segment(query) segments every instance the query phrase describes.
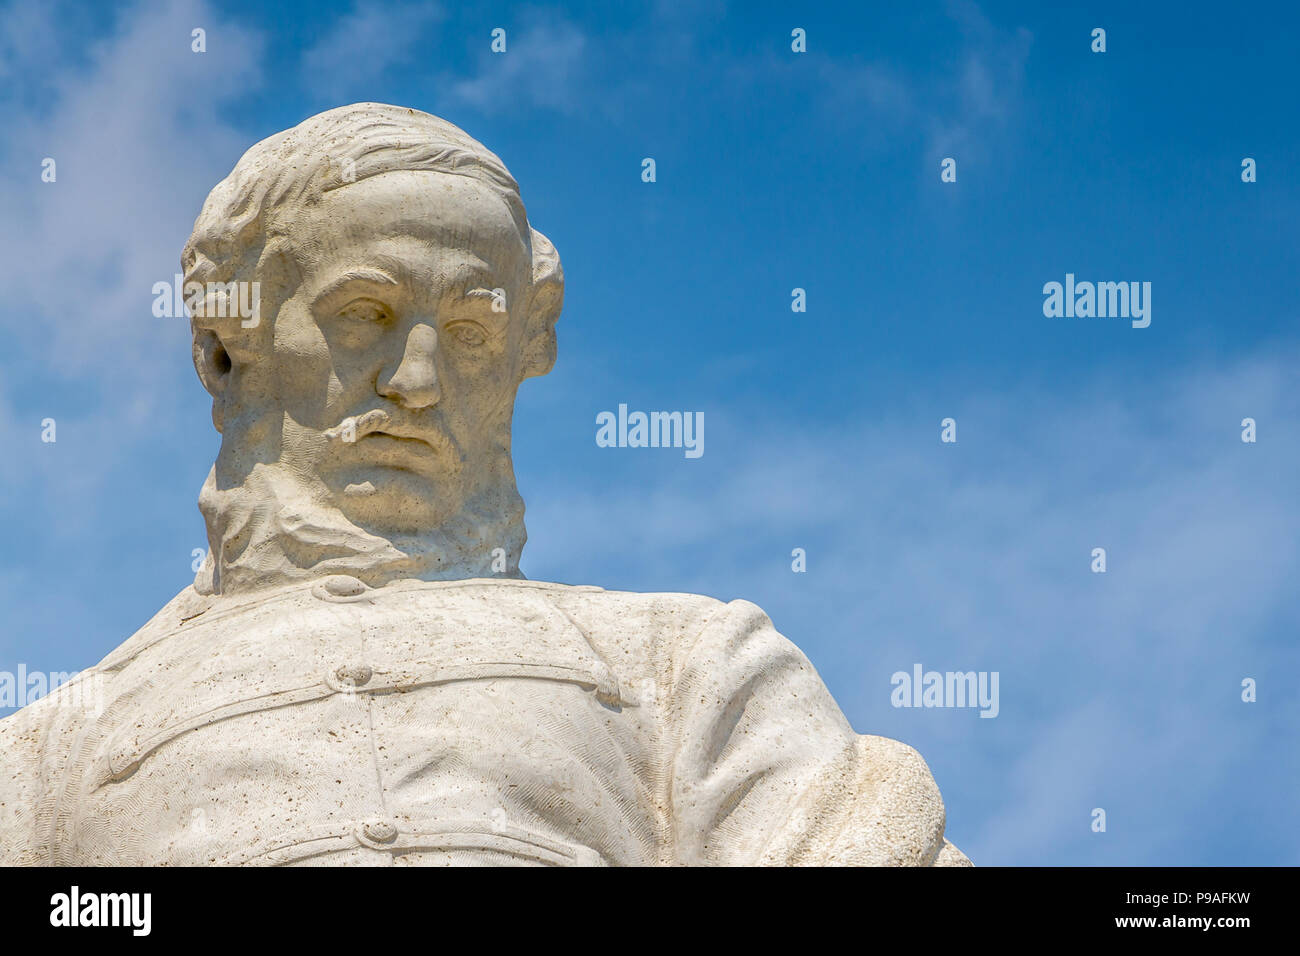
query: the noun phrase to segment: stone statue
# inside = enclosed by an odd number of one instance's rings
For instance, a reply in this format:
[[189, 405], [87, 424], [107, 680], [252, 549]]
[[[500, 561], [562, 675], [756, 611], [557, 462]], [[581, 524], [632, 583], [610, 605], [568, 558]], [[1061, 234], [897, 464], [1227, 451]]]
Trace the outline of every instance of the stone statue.
[[[513, 403], [520, 382], [551, 370], [564, 286], [555, 246], [529, 225], [516, 183], [496, 156], [455, 126], [422, 112], [369, 102], [327, 111], [254, 146], [207, 199], [183, 254], [196, 372], [211, 397], [222, 448], [199, 496], [210, 546], [196, 581], [94, 668], [0, 723], [0, 861], [7, 864], [640, 865], [861, 864], [969, 864], [944, 837], [944, 807], [927, 765], [913, 749], [890, 739], [856, 735], [808, 661], [753, 604], [692, 595], [627, 593], [526, 580], [517, 568], [526, 533], [510, 455]], [[94, 682], [96, 706], [68, 706]]]

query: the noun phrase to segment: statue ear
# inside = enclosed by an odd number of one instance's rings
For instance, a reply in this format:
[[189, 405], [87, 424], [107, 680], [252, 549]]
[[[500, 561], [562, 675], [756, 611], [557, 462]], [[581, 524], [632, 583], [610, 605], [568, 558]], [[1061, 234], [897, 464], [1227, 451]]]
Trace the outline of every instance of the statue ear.
[[228, 383], [232, 367], [231, 358], [216, 332], [211, 329], [199, 327], [194, 330], [192, 351], [194, 364], [200, 380], [207, 391], [215, 397], [221, 394]]
[[564, 289], [563, 272], [558, 254], [550, 240], [534, 228], [531, 233], [533, 256], [532, 290], [530, 295], [522, 372], [524, 378], [548, 374], [554, 364], [556, 355], [555, 325], [562, 309]]
[[213, 398], [213, 422], [219, 432], [223, 425], [219, 409], [224, 405], [223, 398], [231, 377], [232, 359], [215, 331], [207, 328], [194, 327], [192, 350], [193, 363], [199, 378], [204, 387]]

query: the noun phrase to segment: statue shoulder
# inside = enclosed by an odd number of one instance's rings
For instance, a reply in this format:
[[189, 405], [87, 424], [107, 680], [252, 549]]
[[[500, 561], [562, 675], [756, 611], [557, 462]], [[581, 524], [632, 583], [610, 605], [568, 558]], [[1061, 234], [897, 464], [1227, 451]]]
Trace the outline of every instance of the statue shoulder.
[[551, 593], [551, 599], [590, 638], [633, 646], [683, 645], [692, 642], [714, 617], [724, 612], [728, 605], [723, 601], [705, 595], [668, 592], [638, 592], [557, 586]]
[[588, 641], [620, 674], [624, 680], [654, 680], [662, 689], [675, 684], [690, 653], [706, 635], [720, 627], [728, 631], [738, 610], [744, 614], [750, 609], [765, 619], [760, 610], [745, 600], [728, 602], [707, 595], [675, 592], [635, 592], [558, 586], [550, 595], [551, 601], [581, 630]]

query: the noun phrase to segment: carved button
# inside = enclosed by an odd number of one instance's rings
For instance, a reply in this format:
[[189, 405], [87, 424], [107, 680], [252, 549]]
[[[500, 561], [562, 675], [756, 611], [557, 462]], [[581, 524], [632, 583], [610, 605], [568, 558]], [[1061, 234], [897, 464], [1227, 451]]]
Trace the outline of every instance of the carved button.
[[393, 841], [397, 835], [397, 829], [390, 821], [380, 819], [365, 822], [362, 827], [362, 832], [365, 838], [376, 843], [386, 844]]
[[321, 589], [329, 596], [339, 598], [354, 597], [363, 593], [368, 590], [368, 586], [358, 579], [347, 575], [331, 575], [320, 582]]
[[360, 687], [369, 682], [373, 675], [372, 667], [362, 664], [340, 666], [335, 672], [335, 676], [341, 685], [353, 687]]

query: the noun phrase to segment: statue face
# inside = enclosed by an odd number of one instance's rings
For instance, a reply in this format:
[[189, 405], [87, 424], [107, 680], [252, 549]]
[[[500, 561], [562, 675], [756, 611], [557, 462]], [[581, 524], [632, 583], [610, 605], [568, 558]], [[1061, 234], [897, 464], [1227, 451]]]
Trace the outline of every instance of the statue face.
[[509, 449], [509, 427], [518, 383], [532, 273], [530, 252], [504, 200], [488, 186], [464, 175], [404, 171], [380, 174], [325, 193], [320, 204], [295, 211], [285, 233], [295, 282], [277, 311], [264, 384], [283, 410], [280, 464], [306, 478], [319, 477], [342, 512], [357, 525], [380, 533], [428, 531], [459, 512], [478, 481], [485, 480]]

